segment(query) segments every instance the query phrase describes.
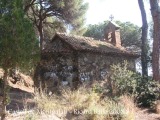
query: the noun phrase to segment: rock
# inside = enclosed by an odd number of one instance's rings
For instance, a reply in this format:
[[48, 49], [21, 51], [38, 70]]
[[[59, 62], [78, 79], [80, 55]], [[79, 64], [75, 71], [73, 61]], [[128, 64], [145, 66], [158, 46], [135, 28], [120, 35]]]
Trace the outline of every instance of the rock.
[[68, 85], [68, 81], [62, 81], [62, 85], [64, 86]]
[[84, 60], [86, 62], [89, 60], [85, 57]]

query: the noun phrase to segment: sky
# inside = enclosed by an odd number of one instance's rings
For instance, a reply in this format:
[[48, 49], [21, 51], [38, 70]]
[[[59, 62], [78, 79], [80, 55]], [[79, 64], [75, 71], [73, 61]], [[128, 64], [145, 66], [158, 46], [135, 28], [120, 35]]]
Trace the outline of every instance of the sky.
[[[142, 26], [141, 17], [140, 8], [139, 10], [138, 0], [84, 0], [84, 1], [89, 3], [89, 8], [86, 15], [86, 24], [96, 24], [102, 22], [106, 20], [109, 20], [109, 18], [111, 14], [114, 16], [114, 20], [119, 20], [123, 22], [127, 22], [128, 21], [133, 23], [139, 26]], [[149, 22], [151, 17], [150, 16], [150, 10], [149, 3], [145, 0], [145, 7], [148, 19], [148, 23]]]

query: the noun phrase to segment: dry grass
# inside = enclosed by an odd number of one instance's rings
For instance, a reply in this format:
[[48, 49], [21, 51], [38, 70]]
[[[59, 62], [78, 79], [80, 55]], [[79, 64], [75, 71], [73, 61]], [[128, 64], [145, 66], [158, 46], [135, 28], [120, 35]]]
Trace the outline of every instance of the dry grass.
[[56, 109], [60, 109], [58, 108], [61, 107], [60, 103], [59, 102], [59, 98], [58, 97], [53, 95], [51, 96], [50, 96], [44, 92], [42, 92], [40, 93], [36, 91], [35, 93], [34, 100], [35, 104], [36, 102], [36, 110], [38, 110], [40, 112], [48, 112], [52, 111]]
[[40, 94], [38, 92], [35, 94], [36, 110], [35, 108], [36, 115], [41, 115], [45, 113], [45, 115], [49, 115], [53, 114], [64, 119], [74, 120], [75, 119], [80, 118], [86, 120], [100, 120], [98, 119], [105, 120], [134, 120], [135, 106], [133, 101], [131, 97], [126, 96], [122, 96], [118, 102], [107, 98], [101, 99], [101, 94], [93, 92], [92, 89], [88, 89], [84, 87], [82, 87], [77, 90], [73, 91], [72, 92], [69, 88], [61, 90], [61, 95], [50, 95], [50, 96], [45, 93], [44, 92]]
[[130, 96], [124, 95], [120, 97], [120, 102], [125, 108], [127, 113], [126, 114], [125, 118], [123, 119], [128, 120], [135, 120], [135, 116], [137, 107], [136, 106], [132, 97]]

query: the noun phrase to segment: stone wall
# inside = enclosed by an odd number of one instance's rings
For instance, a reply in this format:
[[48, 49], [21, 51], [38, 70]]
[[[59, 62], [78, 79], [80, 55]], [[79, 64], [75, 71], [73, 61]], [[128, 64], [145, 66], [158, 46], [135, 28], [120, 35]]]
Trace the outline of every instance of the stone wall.
[[80, 81], [105, 80], [108, 75], [110, 68], [111, 65], [124, 62], [124, 60], [127, 60], [129, 64], [129, 68], [133, 70], [135, 69], [134, 63], [134, 59], [129, 58], [120, 56], [112, 55], [107, 55], [93, 52], [75, 51], [67, 44], [60, 40], [55, 40], [52, 44], [55, 46], [51, 46], [52, 50], [53, 51], [43, 54], [42, 59], [40, 63], [37, 68], [36, 73], [37, 81], [35, 82], [36, 86], [39, 86], [40, 81], [42, 81], [42, 87], [47, 87], [50, 89], [57, 87], [61, 85], [68, 85], [72, 86], [73, 82], [71, 81], [75, 81], [76, 75], [78, 74]]
[[63, 83], [65, 85], [70, 83], [67, 82], [70, 82], [72, 80], [73, 74], [72, 75], [73, 71], [73, 60], [72, 62], [73, 54], [71, 53], [52, 53], [52, 55], [48, 55], [48, 58], [41, 61], [41, 65], [39, 65], [39, 69], [38, 67], [36, 71], [39, 73], [37, 73], [42, 81], [45, 81], [46, 86], [45, 87], [47, 86], [49, 88], [55, 87], [61, 85]]
[[103, 80], [107, 78], [105, 77], [107, 77], [110, 70], [110, 66], [114, 64], [123, 63], [125, 59], [126, 60], [127, 60], [129, 64], [129, 69], [134, 70], [135, 70], [135, 64], [134, 60], [126, 57], [118, 56], [110, 56], [102, 54], [91, 53], [87, 52], [89, 53], [79, 53], [79, 70], [80, 78], [82, 81], [93, 80]]
[[[123, 63], [125, 59], [126, 60], [128, 61], [130, 70], [134, 70], [135, 69], [134, 60], [129, 58], [117, 56], [109, 56], [102, 54], [85, 52], [79, 52], [78, 55], [78, 66], [79, 78], [82, 82], [87, 81], [99, 80], [103, 80], [107, 78], [110, 71], [110, 66], [114, 64]], [[43, 80], [44, 80], [47, 87], [49, 88], [56, 87], [60, 85], [71, 85], [72, 83], [73, 78], [75, 74], [75, 72], [73, 68], [73, 59], [74, 55], [71, 53], [54, 53], [51, 55], [47, 55], [51, 57], [47, 57], [40, 63], [44, 66], [41, 66], [39, 73], [42, 81]]]
[[62, 84], [63, 83], [64, 85], [69, 84], [69, 83], [72, 79], [73, 75], [73, 58], [74, 56], [72, 48], [70, 46], [59, 39], [55, 39], [48, 47], [52, 48], [52, 51], [43, 53], [41, 62], [40, 63], [37, 67], [36, 69], [35, 78], [36, 79], [35, 84], [36, 86], [40, 86], [40, 81], [42, 81], [42, 87], [46, 87], [50, 88], [58, 86]]

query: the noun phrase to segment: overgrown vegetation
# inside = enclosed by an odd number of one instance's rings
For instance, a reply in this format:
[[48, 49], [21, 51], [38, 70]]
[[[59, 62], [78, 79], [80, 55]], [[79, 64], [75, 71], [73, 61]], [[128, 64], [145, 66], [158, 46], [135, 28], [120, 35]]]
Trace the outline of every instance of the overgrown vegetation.
[[41, 92], [35, 91], [34, 97], [35, 107], [32, 112], [26, 114], [23, 119], [27, 120], [50, 119], [55, 119], [55, 117], [72, 120], [78, 119], [91, 120], [135, 120], [135, 114], [137, 109], [136, 105], [143, 106], [154, 106], [154, 103], [158, 100], [159, 96], [159, 91], [160, 89], [159, 84], [150, 79], [147, 81], [141, 78], [141, 75], [132, 71], [128, 70], [128, 65], [126, 61], [122, 64], [112, 65], [111, 68], [110, 79], [103, 81], [94, 81], [92, 85], [87, 83], [83, 84], [81, 87], [76, 90], [72, 90], [68, 87], [59, 88], [59, 92], [54, 94], [40, 91]]
[[121, 64], [113, 65], [111, 67], [111, 71], [110, 80], [112, 84], [111, 83], [112, 90], [112, 94], [115, 96], [120, 96], [124, 94], [130, 94], [132, 95], [136, 93], [137, 81], [136, 83], [137, 78], [136, 77], [135, 79], [136, 75], [133, 71], [126, 69], [128, 68], [128, 64], [127, 61], [123, 61], [125, 62]]
[[153, 107], [155, 106], [155, 102], [160, 99], [160, 84], [152, 79], [147, 80], [140, 79], [138, 79], [142, 81], [136, 81], [138, 82], [137, 84], [136, 91], [136, 95], [135, 95], [137, 102], [140, 106], [149, 107]]
[[79, 88], [78, 90], [72, 91], [68, 88], [62, 89], [61, 91], [61, 95], [48, 95], [44, 92], [40, 93], [36, 91], [35, 98], [36, 107], [34, 111], [35, 113], [36, 114], [31, 113], [26, 115], [26, 118], [29, 118], [30, 120], [35, 119], [33, 120], [38, 119], [44, 117], [44, 115], [49, 117], [50, 119], [52, 115], [55, 115], [59, 117], [68, 119], [72, 120], [76, 119], [93, 120], [99, 120], [97, 119], [104, 120], [129, 120], [134, 119], [135, 115], [135, 106], [132, 98], [128, 96], [121, 96], [118, 101], [115, 101], [107, 97], [106, 97], [102, 99], [102, 94], [98, 93], [96, 93], [93, 89], [94, 85], [87, 87], [84, 86]]
[[110, 79], [106, 80], [105, 84], [102, 86], [101, 86], [98, 84], [93, 88], [95, 92], [103, 94], [103, 96], [107, 96], [113, 99], [117, 99], [121, 96], [125, 94], [126, 94], [133, 97], [138, 106], [147, 107], [153, 107], [155, 106], [155, 102], [160, 99], [160, 93], [159, 95], [160, 89], [160, 84], [152, 79], [150, 78], [147, 80], [142, 78], [142, 76], [138, 73], [136, 73], [132, 71], [127, 69], [128, 68], [128, 64], [125, 60], [124, 63], [120, 64], [120, 63], [116, 65], [112, 65], [111, 67]]
[[[1, 120], [4, 120], [6, 116], [6, 106], [10, 100], [8, 96], [9, 88], [7, 81], [7, 77], [10, 75], [10, 70], [20, 68], [22, 72], [32, 73], [34, 64], [38, 61], [40, 51], [38, 41], [36, 38], [35, 27], [36, 29], [37, 35], [40, 40], [40, 48], [43, 49], [43, 43], [46, 38], [52, 37], [52, 33], [56, 31], [65, 31], [63, 27], [68, 27], [71, 32], [77, 34], [82, 34], [84, 31], [83, 25], [85, 20], [84, 18], [88, 5], [81, 0], [72, 0], [66, 1], [62, 0], [58, 1], [52, 0], [27, 0], [13, 0], [11, 1], [1, 0], [0, 5], [0, 67], [4, 69], [4, 73], [3, 78], [0, 78], [0, 88], [2, 89], [0, 95], [3, 96], [2, 107]], [[47, 115], [53, 116], [53, 114], [71, 119], [77, 118], [82, 119], [96, 120], [99, 119], [103, 120], [110, 119], [123, 119], [130, 120], [135, 118], [135, 108], [134, 101], [140, 106], [147, 107], [154, 107], [160, 99], [160, 84], [151, 78], [143, 79], [140, 74], [136, 73], [127, 69], [128, 64], [125, 61], [123, 64], [113, 65], [111, 67], [111, 72], [109, 75], [109, 79], [102, 81], [104, 84], [96, 83], [91, 86], [85, 86], [73, 91], [68, 88], [60, 90], [60, 94], [49, 95], [46, 93], [35, 93], [35, 100], [36, 106], [32, 114], [29, 113], [25, 116], [27, 120], [43, 119], [42, 116]], [[128, 22], [124, 23], [117, 21], [122, 27], [121, 33], [122, 43], [125, 47], [134, 48], [139, 51], [141, 45], [146, 52], [146, 57], [141, 58], [145, 58], [143, 65], [147, 71], [147, 61], [148, 63], [147, 54], [147, 47], [145, 41], [140, 42], [140, 29], [139, 27]], [[160, 31], [159, 27], [155, 27], [160, 25], [160, 18], [154, 15], [157, 11], [157, 16], [159, 9], [158, 1], [150, 1], [151, 9], [151, 11], [154, 23], [154, 34], [152, 61], [153, 69], [153, 78], [159, 82], [159, 53], [157, 53], [159, 47], [158, 41], [160, 36], [157, 36]], [[102, 32], [105, 26], [106, 22], [98, 25], [89, 26], [85, 36], [95, 37], [103, 39]], [[33, 22], [34, 26], [32, 25], [31, 21]]]
[[8, 100], [9, 86], [7, 80], [8, 80], [9, 72], [11, 69], [20, 68], [28, 68], [28, 70], [33, 67], [34, 64], [36, 60], [35, 59], [39, 52], [38, 47], [38, 41], [35, 37], [34, 30], [32, 25], [29, 20], [25, 16], [24, 12], [23, 11], [23, 5], [22, 0], [15, 0], [11, 1], [1, 0], [0, 3], [0, 9], [1, 7], [0, 14], [0, 63], [0, 67], [4, 70], [3, 81], [3, 96], [2, 109], [1, 120], [4, 120], [6, 116], [6, 105], [8, 104]]
[[143, 79], [139, 73], [135, 73], [132, 71], [127, 69], [128, 64], [126, 63], [128, 62], [124, 62], [123, 64], [112, 65], [111, 67], [112, 71], [109, 82], [111, 83], [109, 87], [107, 87], [111, 89], [110, 90], [112, 97], [116, 97], [120, 96], [124, 94], [127, 94], [133, 96], [135, 101], [136, 101], [139, 106], [148, 107], [152, 107], [154, 106], [156, 101], [160, 98], [160, 93], [159, 95], [160, 89], [160, 84], [152, 79], [151, 78], [147, 80], [148, 79]]

